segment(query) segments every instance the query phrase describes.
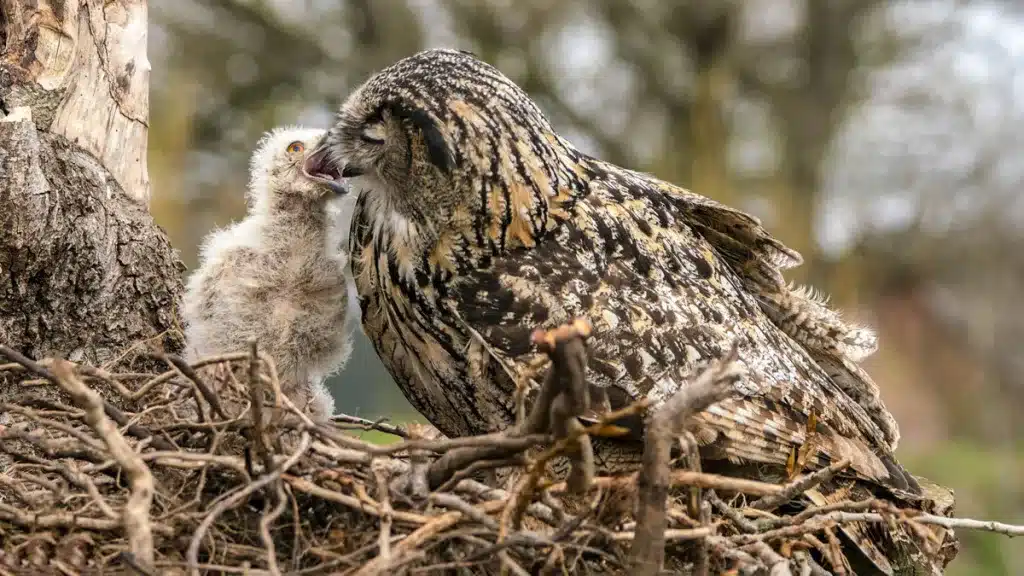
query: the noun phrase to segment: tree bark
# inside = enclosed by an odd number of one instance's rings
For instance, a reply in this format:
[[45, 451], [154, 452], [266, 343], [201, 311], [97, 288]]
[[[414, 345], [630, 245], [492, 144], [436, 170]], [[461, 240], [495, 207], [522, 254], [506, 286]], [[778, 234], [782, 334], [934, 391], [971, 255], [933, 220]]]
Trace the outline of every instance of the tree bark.
[[111, 360], [143, 340], [156, 340], [166, 351], [177, 352], [182, 344], [177, 318], [184, 266], [148, 212], [149, 184], [146, 162], [148, 115], [147, 5], [145, 0], [0, 0], [0, 195], [0, 341], [34, 358], [58, 356], [99, 365]]

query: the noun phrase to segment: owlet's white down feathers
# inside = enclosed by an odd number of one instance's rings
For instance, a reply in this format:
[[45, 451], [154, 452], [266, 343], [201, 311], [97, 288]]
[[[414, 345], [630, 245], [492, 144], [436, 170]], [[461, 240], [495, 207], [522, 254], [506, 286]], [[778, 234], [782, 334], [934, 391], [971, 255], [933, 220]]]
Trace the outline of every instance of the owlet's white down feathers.
[[256, 338], [260, 349], [274, 359], [284, 393], [314, 419], [323, 420], [333, 414], [333, 400], [323, 384], [325, 378], [345, 365], [352, 351], [347, 247], [352, 197], [346, 194], [347, 189], [303, 173], [302, 166], [307, 154], [323, 134], [323, 130], [296, 128], [276, 128], [262, 138], [251, 160], [247, 216], [242, 220], [208, 235], [202, 245], [199, 265], [188, 281], [183, 308], [186, 325], [187, 355], [191, 360], [211, 355], [247, 351], [250, 339]]

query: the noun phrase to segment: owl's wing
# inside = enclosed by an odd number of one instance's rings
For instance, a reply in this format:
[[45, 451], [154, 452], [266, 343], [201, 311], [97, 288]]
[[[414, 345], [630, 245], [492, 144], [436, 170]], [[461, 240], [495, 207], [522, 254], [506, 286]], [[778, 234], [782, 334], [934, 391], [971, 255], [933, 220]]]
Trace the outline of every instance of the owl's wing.
[[470, 365], [495, 366], [513, 382], [532, 376], [538, 356], [529, 343], [530, 332], [537, 327], [549, 328], [585, 316], [595, 328], [590, 343], [589, 382], [606, 390], [612, 406], [645, 397], [657, 403], [666, 399], [711, 358], [722, 357], [736, 341], [749, 375], [736, 384], [733, 396], [699, 415], [698, 439], [711, 451], [731, 460], [785, 465], [793, 449], [808, 441], [807, 422], [812, 413], [818, 421], [812, 439], [819, 452], [807, 465], [816, 468], [845, 457], [850, 458], [856, 471], [868, 479], [886, 481], [894, 472], [882, 432], [860, 406], [842, 392], [800, 346], [766, 316], [731, 262], [685, 221], [677, 201], [658, 190], [619, 182], [596, 188], [577, 204], [570, 218], [534, 247], [517, 249], [493, 260], [493, 266], [462, 277], [444, 303], [481, 345], [474, 348], [486, 359], [470, 358]]
[[801, 255], [773, 237], [754, 216], [665, 182], [643, 177], [634, 173], [630, 174], [644, 182], [649, 182], [660, 192], [673, 199], [672, 203], [677, 209], [680, 218], [696, 232], [705, 238], [725, 261], [738, 273], [745, 286], [753, 292], [764, 290], [774, 291], [786, 286], [780, 271], [802, 264], [803, 259]]
[[895, 450], [899, 440], [898, 425], [881, 399], [880, 392], [873, 379], [856, 363], [877, 351], [877, 338], [871, 330], [845, 322], [836, 311], [829, 308], [826, 301], [809, 288], [786, 285], [780, 271], [802, 263], [801, 255], [771, 236], [756, 217], [667, 183], [631, 172], [627, 175], [636, 183], [655, 187], [658, 191], [673, 199], [677, 212], [686, 225], [703, 237], [738, 276], [744, 289], [752, 294], [769, 319], [804, 348], [842, 391], [860, 405], [881, 431], [889, 450]]

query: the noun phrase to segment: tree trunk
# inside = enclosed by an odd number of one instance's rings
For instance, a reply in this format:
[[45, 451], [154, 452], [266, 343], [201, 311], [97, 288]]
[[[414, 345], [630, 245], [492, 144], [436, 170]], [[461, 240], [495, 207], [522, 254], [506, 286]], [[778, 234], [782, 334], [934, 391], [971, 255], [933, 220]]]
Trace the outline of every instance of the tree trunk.
[[732, 57], [738, 8], [722, 1], [714, 4], [698, 4], [694, 6], [686, 24], [692, 30], [688, 36], [696, 75], [692, 109], [692, 134], [691, 189], [725, 204], [734, 204], [728, 159], [729, 137], [725, 107], [733, 81]]
[[99, 365], [114, 359], [139, 342], [148, 340], [173, 353], [182, 348], [177, 316], [184, 266], [148, 212], [149, 186], [147, 167], [149, 64], [146, 53], [147, 11], [146, 0], [0, 0], [0, 217], [0, 341], [34, 358], [57, 356]]

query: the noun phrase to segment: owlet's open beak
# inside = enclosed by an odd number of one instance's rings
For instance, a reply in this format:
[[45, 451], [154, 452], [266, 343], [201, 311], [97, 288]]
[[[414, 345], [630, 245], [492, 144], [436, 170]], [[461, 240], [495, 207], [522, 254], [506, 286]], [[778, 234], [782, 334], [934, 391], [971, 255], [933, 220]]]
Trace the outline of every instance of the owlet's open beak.
[[334, 163], [330, 155], [325, 139], [320, 142], [305, 158], [302, 168], [304, 176], [327, 185], [336, 195], [341, 196], [348, 194], [349, 189], [342, 181], [342, 176], [338, 168]]

